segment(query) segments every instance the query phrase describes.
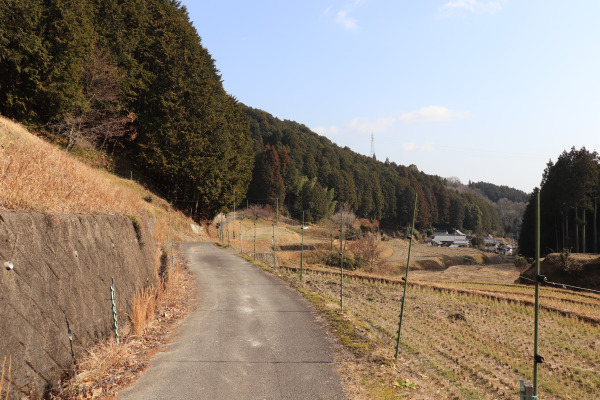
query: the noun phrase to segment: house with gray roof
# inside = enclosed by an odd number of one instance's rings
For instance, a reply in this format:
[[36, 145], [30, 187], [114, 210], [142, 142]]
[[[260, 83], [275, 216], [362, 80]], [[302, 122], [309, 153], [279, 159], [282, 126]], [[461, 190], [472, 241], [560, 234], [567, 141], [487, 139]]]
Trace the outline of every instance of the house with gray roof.
[[451, 233], [447, 231], [435, 231], [431, 239], [431, 241], [439, 246], [454, 247], [467, 247], [469, 243], [466, 235], [459, 230], [456, 230]]

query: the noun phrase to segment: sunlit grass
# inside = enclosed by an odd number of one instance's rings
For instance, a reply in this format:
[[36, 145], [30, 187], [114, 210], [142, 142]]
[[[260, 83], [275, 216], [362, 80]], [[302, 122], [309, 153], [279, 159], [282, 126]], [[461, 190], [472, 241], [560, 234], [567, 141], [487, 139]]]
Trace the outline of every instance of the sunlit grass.
[[[62, 150], [38, 138], [29, 132], [22, 126], [4, 117], [0, 117], [0, 209], [23, 211], [54, 212], [100, 214], [147, 214], [154, 222], [154, 240], [165, 241], [169, 234], [169, 204], [134, 181], [120, 178], [105, 171], [91, 167]], [[171, 212], [171, 230], [177, 234], [191, 234], [190, 222], [181, 212]], [[145, 200], [151, 197], [152, 203]]]

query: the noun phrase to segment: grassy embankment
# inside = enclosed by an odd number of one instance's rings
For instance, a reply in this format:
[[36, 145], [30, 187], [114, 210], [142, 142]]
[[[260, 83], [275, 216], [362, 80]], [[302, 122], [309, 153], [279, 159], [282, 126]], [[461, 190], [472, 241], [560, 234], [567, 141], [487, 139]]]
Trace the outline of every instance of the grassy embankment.
[[[168, 252], [170, 247], [166, 245], [168, 236], [177, 240], [203, 239], [192, 232], [191, 221], [181, 213], [171, 209], [168, 202], [152, 193], [134, 181], [121, 178], [100, 169], [89, 166], [81, 160], [28, 132], [24, 127], [0, 116], [0, 209], [19, 211], [55, 213], [112, 214], [145, 216], [154, 221], [152, 235], [156, 244]], [[186, 294], [191, 292], [192, 279], [185, 269], [179, 267], [177, 263], [168, 280], [159, 281], [157, 273], [155, 283], [141, 291], [134, 300], [134, 308], [128, 322], [121, 318], [122, 345], [117, 347], [113, 339], [105, 341], [90, 349], [80, 349], [80, 356], [76, 368], [58, 391], [59, 398], [85, 398], [89, 395], [100, 396], [114, 395], [119, 386], [126, 384], [133, 376], [144, 368], [146, 355], [161, 342], [161, 333], [171, 324], [185, 315], [188, 298]], [[9, 359], [3, 361], [0, 387], [6, 394], [10, 389]], [[158, 272], [160, 252], [156, 251], [155, 268]]]

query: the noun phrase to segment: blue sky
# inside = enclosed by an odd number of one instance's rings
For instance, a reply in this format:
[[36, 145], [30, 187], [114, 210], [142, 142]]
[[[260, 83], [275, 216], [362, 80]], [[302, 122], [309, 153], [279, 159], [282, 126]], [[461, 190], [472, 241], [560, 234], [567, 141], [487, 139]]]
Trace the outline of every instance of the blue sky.
[[281, 119], [295, 120], [338, 144], [368, 156], [373, 132], [377, 159], [405, 165], [415, 164], [424, 172], [445, 177], [457, 177], [462, 181], [484, 181], [518, 188], [528, 192], [539, 185], [546, 163], [573, 146], [600, 150], [600, 0], [524, 0], [301, 0], [218, 0], [197, 1], [183, 0], [192, 21], [222, 75], [225, 89], [246, 105], [264, 110]]

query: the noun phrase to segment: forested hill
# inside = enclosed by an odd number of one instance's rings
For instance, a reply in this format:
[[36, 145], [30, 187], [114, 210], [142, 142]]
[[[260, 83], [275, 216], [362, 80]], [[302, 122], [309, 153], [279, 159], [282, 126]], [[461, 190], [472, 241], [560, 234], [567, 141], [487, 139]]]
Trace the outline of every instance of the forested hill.
[[494, 184], [483, 182], [471, 182], [468, 186], [479, 191], [489, 199], [495, 203], [497, 203], [503, 198], [516, 203], [527, 203], [530, 195], [520, 190], [508, 187], [504, 185], [500, 186]]
[[380, 162], [336, 145], [326, 138], [318, 135], [305, 126], [289, 120], [282, 121], [263, 111], [247, 107], [242, 107], [249, 119], [255, 154], [255, 167], [248, 194], [250, 201], [271, 201], [275, 198], [283, 199], [290, 212], [297, 217], [304, 210], [309, 220], [327, 214], [336, 203], [348, 203], [359, 216], [379, 220], [392, 227], [405, 226], [410, 220], [416, 191], [418, 198], [418, 225], [423, 228], [457, 228], [483, 233], [498, 232], [502, 228], [497, 208], [489, 202], [470, 192], [461, 193], [446, 186], [445, 178], [424, 174], [414, 165], [406, 167], [390, 162]]
[[92, 146], [120, 157], [143, 174], [146, 182], [182, 207], [194, 204], [200, 215], [208, 217], [232, 204], [234, 193], [245, 193], [251, 176], [253, 157], [247, 122], [236, 101], [225, 92], [213, 59], [203, 45], [183, 5], [175, 0], [20, 0], [0, 2], [0, 114], [26, 124], [71, 151]]

